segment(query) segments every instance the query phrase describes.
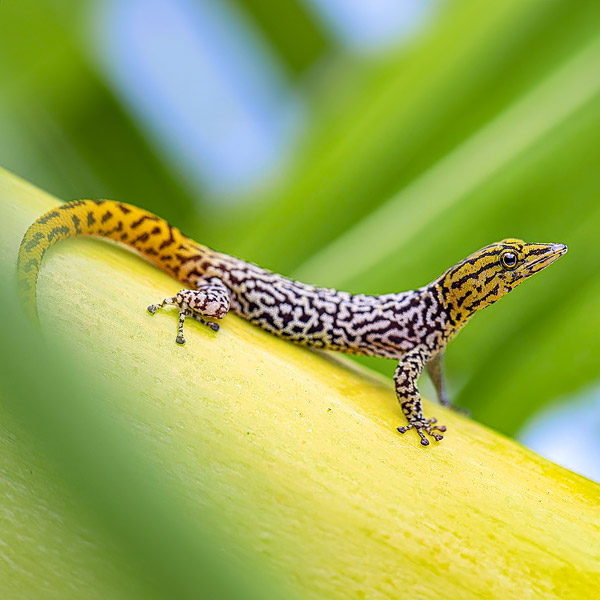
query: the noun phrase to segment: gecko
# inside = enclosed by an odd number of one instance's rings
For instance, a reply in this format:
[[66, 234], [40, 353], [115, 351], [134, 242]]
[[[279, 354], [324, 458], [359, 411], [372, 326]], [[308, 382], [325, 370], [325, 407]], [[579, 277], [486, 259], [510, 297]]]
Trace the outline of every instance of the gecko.
[[402, 434], [412, 429], [419, 435], [421, 445], [429, 446], [429, 437], [439, 442], [446, 427], [424, 416], [417, 380], [426, 367], [441, 405], [453, 407], [447, 398], [442, 367], [442, 357], [447, 344], [476, 313], [494, 303], [528, 278], [544, 269], [567, 252], [567, 245], [552, 243], [528, 243], [512, 237], [486, 246], [457, 263], [427, 285], [414, 290], [378, 295], [357, 294], [306, 284], [262, 268], [254, 264], [196, 243], [160, 217], [138, 207], [111, 200], [79, 200], [60, 205], [46, 212], [29, 227], [20, 245], [17, 273], [20, 294], [26, 312], [37, 323], [36, 284], [44, 253], [59, 240], [76, 236], [100, 236], [128, 246], [168, 273], [185, 287], [174, 295], [147, 307], [150, 315], [167, 306], [176, 307], [178, 314], [176, 343], [185, 344], [184, 321], [189, 317], [216, 332], [220, 327], [218, 322], [231, 312], [277, 336], [295, 343], [315, 348], [399, 360], [394, 375], [395, 392], [407, 424], [396, 428]]

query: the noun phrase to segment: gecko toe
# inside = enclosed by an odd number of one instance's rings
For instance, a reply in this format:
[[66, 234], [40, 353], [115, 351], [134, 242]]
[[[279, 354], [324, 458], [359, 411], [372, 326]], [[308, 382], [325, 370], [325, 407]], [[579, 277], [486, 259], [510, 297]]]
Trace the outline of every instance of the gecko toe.
[[420, 438], [420, 444], [423, 446], [429, 446], [430, 442], [427, 436], [431, 437], [438, 442], [442, 440], [444, 436], [436, 431], [444, 432], [446, 431], [446, 427], [442, 425], [432, 425], [432, 423], [437, 423], [437, 419], [422, 419], [416, 419], [409, 421], [408, 425], [397, 427], [397, 431], [402, 434], [405, 433], [411, 429], [415, 429]]

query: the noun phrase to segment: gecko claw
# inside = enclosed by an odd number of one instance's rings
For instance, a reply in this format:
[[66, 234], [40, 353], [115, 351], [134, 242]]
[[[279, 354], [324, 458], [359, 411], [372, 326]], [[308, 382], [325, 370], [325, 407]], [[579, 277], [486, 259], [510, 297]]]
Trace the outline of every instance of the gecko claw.
[[434, 418], [431, 419], [417, 419], [410, 421], [408, 425], [399, 427], [397, 427], [397, 431], [402, 434], [405, 433], [411, 429], [415, 429], [419, 436], [421, 445], [428, 446], [430, 443], [425, 434], [428, 435], [437, 441], [441, 441], [444, 437], [436, 431], [446, 432], [446, 426], [440, 425], [432, 425], [438, 421]]

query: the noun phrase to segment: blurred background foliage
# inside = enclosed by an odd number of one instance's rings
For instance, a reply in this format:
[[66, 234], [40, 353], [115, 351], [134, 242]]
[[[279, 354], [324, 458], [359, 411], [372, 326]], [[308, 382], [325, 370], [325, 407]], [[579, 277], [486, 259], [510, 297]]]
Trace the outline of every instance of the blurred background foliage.
[[[7, 0], [0, 4], [0, 164], [61, 198], [108, 197], [134, 203], [159, 213], [200, 241], [308, 282], [374, 294], [422, 286], [476, 248], [504, 237], [568, 243], [571, 252], [560, 262], [475, 319], [447, 350], [447, 375], [452, 396], [478, 420], [524, 441], [555, 460], [600, 480], [600, 203], [600, 6], [596, 0], [507, 0], [495, 4], [471, 0], [159, 0]], [[369, 365], [391, 375], [393, 362], [367, 360]]]

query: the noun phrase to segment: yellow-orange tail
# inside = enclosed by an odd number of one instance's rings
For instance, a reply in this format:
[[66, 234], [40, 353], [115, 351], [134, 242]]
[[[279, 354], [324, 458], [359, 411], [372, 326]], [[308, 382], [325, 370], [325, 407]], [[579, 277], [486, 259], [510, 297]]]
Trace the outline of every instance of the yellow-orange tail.
[[[112, 239], [133, 248], [178, 280], [185, 284], [189, 284], [188, 278], [192, 264], [200, 266], [203, 258], [212, 252], [208, 247], [199, 245], [162, 219], [138, 207], [109, 200], [80, 200], [61, 205], [49, 211], [36, 220], [28, 229], [20, 245], [17, 274], [20, 294], [25, 310], [33, 321], [37, 323], [36, 284], [43, 257], [48, 248], [63, 239], [78, 236], [97, 236]], [[198, 273], [197, 267], [193, 272]]]

